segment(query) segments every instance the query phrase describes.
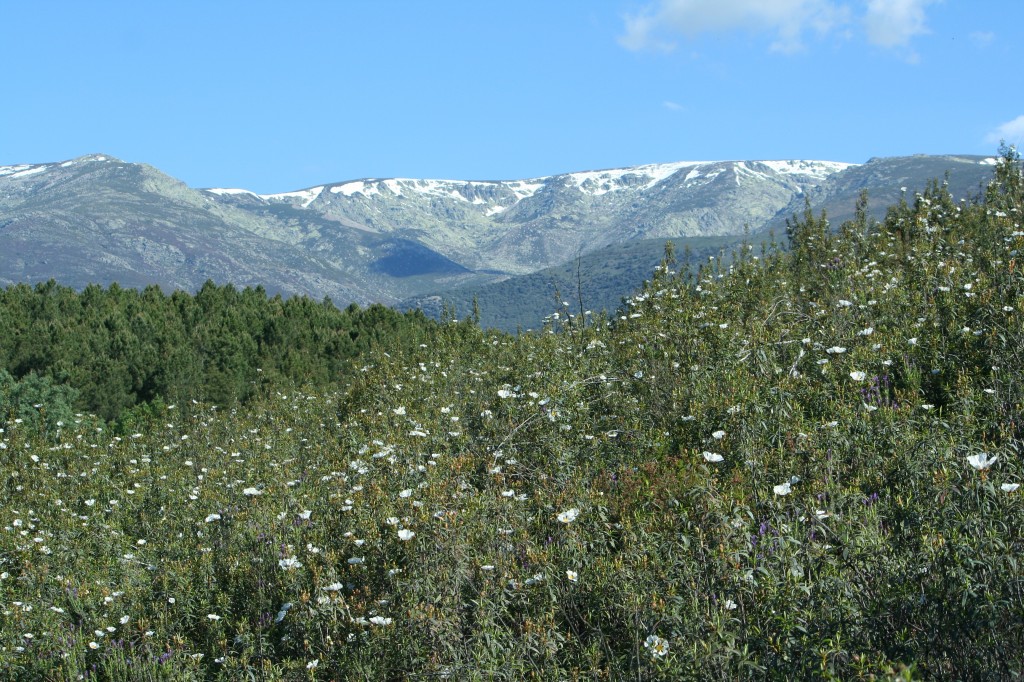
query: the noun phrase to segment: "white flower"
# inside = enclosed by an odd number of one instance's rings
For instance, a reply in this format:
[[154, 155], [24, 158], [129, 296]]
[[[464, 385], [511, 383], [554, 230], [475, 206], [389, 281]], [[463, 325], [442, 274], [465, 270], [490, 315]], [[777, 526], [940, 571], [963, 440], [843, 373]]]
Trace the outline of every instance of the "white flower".
[[712, 433], [712, 437], [717, 440], [723, 439], [726, 434], [727, 433], [723, 430], [718, 430]]
[[220, 514], [216, 513], [212, 513], [206, 517], [205, 520], [206, 523], [210, 523], [214, 521], [220, 520], [222, 518]]
[[702, 453], [703, 458], [708, 462], [714, 463], [723, 461], [724, 457], [722, 455], [707, 451]]
[[845, 353], [847, 349], [844, 347], [838, 346], [834, 346], [826, 349], [826, 353], [833, 354], [840, 354]]
[[667, 640], [652, 634], [647, 637], [644, 644], [645, 648], [650, 649], [652, 655], [656, 657], [662, 657], [666, 655], [669, 649], [669, 643]]
[[497, 394], [500, 398], [505, 399], [512, 397], [514, 395], [513, 392], [507, 389], [502, 389], [497, 392]]
[[918, 341], [918, 337], [912, 337], [914, 338], [909, 338], [907, 341], [909, 345], [917, 345]]
[[286, 570], [292, 570], [303, 567], [303, 565], [297, 558], [293, 556], [279, 560], [279, 565], [281, 569]]
[[862, 371], [854, 371], [850, 373], [850, 377], [855, 381], [863, 381], [866, 377], [866, 373]]
[[406, 415], [406, 411], [404, 406], [400, 406], [397, 408], [393, 409], [393, 413], [398, 416]]
[[724, 603], [724, 608], [728, 610], [734, 610], [739, 607], [736, 602], [731, 599], [727, 599]]
[[352, 557], [347, 560], [347, 564], [353, 565], [357, 565], [362, 564], [366, 561], [364, 557]]
[[247, 487], [242, 491], [244, 495], [249, 496], [255, 496], [263, 494], [258, 488], [254, 487]]
[[566, 571], [566, 576], [569, 581], [574, 583], [578, 581], [578, 573], [575, 571], [570, 569]]
[[402, 529], [398, 531], [398, 536], [400, 540], [405, 541], [409, 541], [415, 536], [415, 532], [407, 529]]
[[207, 618], [212, 621], [219, 621], [222, 617], [216, 614], [207, 614]]
[[306, 665], [307, 670], [311, 670], [317, 668], [319, 664], [319, 660], [317, 659], [313, 659], [315, 660], [310, 660]]
[[868, 327], [858, 332], [857, 331], [857, 335], [864, 336], [869, 336], [873, 333], [874, 329], [872, 327]]
[[399, 497], [402, 498], [407, 498], [411, 496], [414, 490], [410, 489], [405, 489], [399, 492]]
[[321, 588], [325, 591], [332, 592], [337, 592], [343, 590], [343, 586], [341, 582], [336, 582]]
[[974, 455], [967, 457], [968, 461], [972, 467], [979, 471], [983, 471], [989, 468], [998, 460], [998, 456], [990, 458], [985, 452], [980, 454]]
[[375, 625], [384, 626], [390, 625], [394, 620], [391, 618], [379, 616], [374, 616], [369, 618], [369, 622]]
[[1016, 483], [1005, 483], [1000, 486], [1002, 491], [1009, 492], [1014, 492], [1019, 488], [1020, 484]]
[[783, 483], [775, 486], [773, 488], [774, 493], [779, 496], [783, 496], [787, 495], [791, 493], [791, 483], [787, 481]]
[[571, 523], [578, 517], [579, 513], [579, 508], [571, 508], [567, 510], [562, 512], [557, 515], [557, 520], [562, 523], [567, 524]]
[[305, 510], [297, 515], [303, 520], [309, 520], [311, 516], [312, 512], [311, 510]]

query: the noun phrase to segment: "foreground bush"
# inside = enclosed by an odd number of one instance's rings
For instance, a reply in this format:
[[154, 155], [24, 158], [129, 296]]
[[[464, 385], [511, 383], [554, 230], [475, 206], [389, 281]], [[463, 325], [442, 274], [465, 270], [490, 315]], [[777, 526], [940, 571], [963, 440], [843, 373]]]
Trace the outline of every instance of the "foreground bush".
[[0, 670], [8, 679], [581, 679], [862, 678], [1005, 679], [1023, 675], [1021, 428], [1022, 281], [1017, 260], [1023, 242], [1018, 160], [1008, 152], [984, 204], [955, 203], [939, 185], [893, 209], [882, 226], [856, 220], [836, 232], [809, 213], [790, 226], [791, 251], [750, 247], [705, 267], [692, 279], [668, 260], [614, 320], [560, 310], [543, 334], [513, 338], [454, 323], [407, 351], [375, 355], [344, 392], [280, 393], [236, 410], [189, 404], [165, 408], [133, 436], [113, 437], [83, 416], [45, 439], [18, 422], [3, 432], [0, 523]]

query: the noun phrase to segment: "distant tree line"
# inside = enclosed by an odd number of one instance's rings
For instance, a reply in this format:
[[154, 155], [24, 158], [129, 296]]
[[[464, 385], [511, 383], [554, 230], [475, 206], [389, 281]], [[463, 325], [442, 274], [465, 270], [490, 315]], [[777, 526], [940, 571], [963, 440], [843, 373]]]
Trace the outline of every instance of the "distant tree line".
[[436, 324], [417, 311], [401, 313], [377, 304], [361, 309], [356, 303], [340, 310], [327, 299], [320, 303], [305, 297], [270, 297], [262, 287], [238, 289], [231, 285], [218, 286], [209, 280], [195, 295], [180, 290], [168, 295], [155, 285], [141, 290], [91, 285], [80, 291], [50, 281], [33, 286], [19, 284], [0, 290], [0, 423], [11, 418], [34, 419], [34, 406], [46, 404], [50, 422], [77, 411], [91, 413], [107, 421], [159, 403], [194, 399], [221, 405], [246, 401], [263, 387], [309, 386], [322, 387], [343, 380], [354, 359], [377, 347], [398, 348], [422, 342]]

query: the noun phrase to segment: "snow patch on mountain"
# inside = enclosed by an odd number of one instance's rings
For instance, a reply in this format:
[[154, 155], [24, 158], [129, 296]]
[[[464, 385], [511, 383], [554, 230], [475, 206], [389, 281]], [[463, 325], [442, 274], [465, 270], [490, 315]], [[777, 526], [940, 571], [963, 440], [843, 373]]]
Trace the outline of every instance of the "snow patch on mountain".
[[17, 174], [23, 172], [27, 169], [31, 169], [32, 165], [21, 164], [23, 165], [5, 166], [0, 166], [0, 176], [8, 176], [17, 177]]
[[295, 199], [300, 200], [302, 208], [307, 208], [320, 194], [325, 189], [324, 185], [312, 188], [289, 192], [270, 194], [258, 194], [250, 190], [237, 188], [208, 188], [203, 191], [220, 196], [229, 196], [246, 195], [266, 202], [281, 201], [289, 201]]
[[98, 161], [117, 160], [99, 155], [88, 155], [59, 163], [27, 164], [21, 164], [6, 166], [0, 166], [0, 177], [15, 178], [21, 178], [26, 177], [40, 173], [56, 168], [67, 168], [78, 163], [92, 161]]
[[37, 166], [29, 169], [14, 173], [11, 177], [16, 178], [24, 177], [45, 171], [49, 168], [46, 166]]
[[826, 161], [796, 160], [764, 160], [758, 162], [770, 168], [777, 173], [796, 175], [813, 178], [819, 181], [823, 180], [829, 175], [860, 164]]
[[630, 189], [637, 190], [645, 190], [650, 188], [687, 167], [707, 165], [715, 162], [699, 161], [685, 161], [660, 164], [651, 164], [624, 168], [570, 173], [566, 176], [582, 191], [593, 196], [598, 196], [614, 191]]
[[[370, 184], [373, 180], [367, 181], [359, 180], [344, 183], [344, 184], [334, 186], [330, 188], [330, 193], [335, 194], [342, 194], [343, 196], [350, 197], [358, 193], [365, 196], [369, 196], [378, 192], [378, 190]], [[372, 192], [369, 188], [373, 187]]]
[[273, 194], [255, 195], [267, 201], [278, 201], [294, 199], [299, 199], [303, 208], [307, 207], [320, 195], [325, 186], [318, 186], [309, 189]]
[[512, 191], [518, 201], [531, 197], [544, 187], [546, 178], [539, 178], [539, 179], [515, 181], [501, 183], [507, 188]]
[[263, 198], [261, 196], [249, 190], [234, 188], [208, 188], [202, 191], [205, 191], [219, 196], [228, 195], [248, 195], [259, 198]]

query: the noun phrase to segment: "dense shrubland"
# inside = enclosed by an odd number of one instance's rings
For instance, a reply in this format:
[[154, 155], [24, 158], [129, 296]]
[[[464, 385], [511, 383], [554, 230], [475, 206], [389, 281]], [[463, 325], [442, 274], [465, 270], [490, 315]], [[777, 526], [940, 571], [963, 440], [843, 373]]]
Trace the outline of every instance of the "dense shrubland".
[[139, 291], [113, 285], [106, 289], [92, 284], [80, 293], [51, 281], [34, 287], [19, 285], [0, 290], [0, 425], [12, 410], [25, 419], [33, 403], [18, 401], [5, 410], [2, 371], [17, 383], [43, 381], [69, 389], [67, 407], [95, 414], [106, 420], [134, 420], [151, 408], [191, 398], [224, 406], [247, 401], [263, 389], [299, 385], [321, 389], [336, 386], [347, 373], [352, 360], [368, 350], [414, 344], [435, 325], [419, 313], [401, 314], [380, 305], [337, 309], [328, 300], [318, 303], [307, 298], [269, 297], [262, 288], [219, 287], [209, 282], [193, 296], [180, 290], [166, 296], [156, 285]]
[[1005, 679], [1024, 675], [1024, 603], [1021, 432], [1024, 283], [1020, 270], [1022, 188], [1018, 158], [1007, 149], [988, 194], [979, 203], [954, 202], [939, 183], [893, 208], [881, 225], [861, 217], [835, 230], [810, 212], [789, 224], [788, 249], [749, 244], [694, 271], [669, 257], [614, 318], [559, 310], [541, 334], [512, 337], [453, 322], [431, 329], [414, 343], [362, 355], [349, 385], [328, 391], [268, 391], [243, 406], [157, 405], [135, 433], [114, 435], [94, 418], [78, 416], [50, 432], [13, 419], [1, 435], [0, 674], [13, 679], [576, 679], [872, 678]]

